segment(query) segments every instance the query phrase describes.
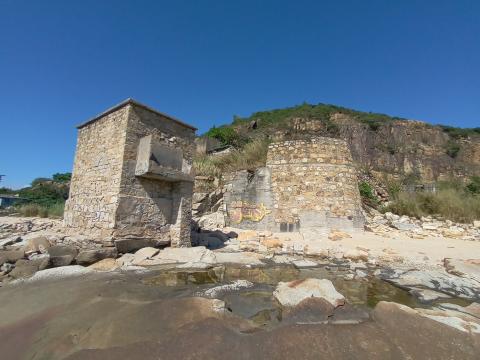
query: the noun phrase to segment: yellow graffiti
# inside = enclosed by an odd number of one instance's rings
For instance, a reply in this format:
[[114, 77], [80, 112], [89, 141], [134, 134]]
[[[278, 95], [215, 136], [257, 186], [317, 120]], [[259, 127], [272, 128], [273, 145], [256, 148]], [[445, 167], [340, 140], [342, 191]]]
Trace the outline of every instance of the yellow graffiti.
[[233, 223], [238, 224], [245, 220], [250, 220], [256, 222], [260, 221], [267, 215], [271, 213], [262, 202], [258, 205], [242, 201], [232, 202], [231, 209], [229, 212], [229, 216]]

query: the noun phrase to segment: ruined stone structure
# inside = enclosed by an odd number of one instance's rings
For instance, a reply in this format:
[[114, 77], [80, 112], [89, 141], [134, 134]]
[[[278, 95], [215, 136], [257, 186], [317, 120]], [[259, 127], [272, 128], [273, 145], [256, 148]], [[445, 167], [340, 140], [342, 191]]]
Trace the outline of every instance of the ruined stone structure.
[[328, 228], [359, 229], [363, 228], [363, 217], [361, 211], [361, 201], [357, 183], [356, 171], [353, 165], [350, 152], [345, 141], [331, 138], [318, 137], [305, 140], [284, 141], [271, 144], [268, 151], [267, 166], [252, 173], [244, 171], [237, 174], [225, 196], [225, 201], [229, 224], [243, 228], [288, 232], [309, 228]]
[[174, 246], [190, 246], [191, 203], [193, 184], [192, 163], [193, 159], [195, 128], [167, 115], [161, 113], [131, 99], [127, 100], [79, 126], [78, 139], [69, 197], [65, 206], [64, 224], [68, 230], [100, 239], [111, 238], [118, 244], [128, 244], [128, 250], [149, 245], [170, 244]]

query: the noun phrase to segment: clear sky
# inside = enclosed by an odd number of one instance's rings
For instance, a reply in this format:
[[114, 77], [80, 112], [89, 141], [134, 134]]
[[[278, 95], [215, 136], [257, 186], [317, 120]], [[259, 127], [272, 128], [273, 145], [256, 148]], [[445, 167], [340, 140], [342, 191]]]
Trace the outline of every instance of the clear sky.
[[0, 0], [0, 174], [8, 175], [0, 185], [18, 187], [28, 185], [33, 178], [71, 170], [76, 139], [75, 125], [129, 97], [195, 125], [201, 134], [213, 125], [230, 122], [234, 114], [245, 116], [256, 111], [295, 105], [304, 101], [330, 103], [363, 110], [464, 127], [480, 127], [480, 1], [404, 0], [268, 1], [200, 0], [182, 1], [60, 0]]

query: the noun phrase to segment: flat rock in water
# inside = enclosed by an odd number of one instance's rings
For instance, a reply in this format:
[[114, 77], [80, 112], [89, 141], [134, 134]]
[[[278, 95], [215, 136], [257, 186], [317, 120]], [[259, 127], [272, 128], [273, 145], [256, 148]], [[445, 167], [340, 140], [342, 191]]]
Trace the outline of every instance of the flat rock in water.
[[305, 268], [314, 267], [318, 266], [318, 263], [314, 261], [306, 259], [300, 259], [302, 260], [297, 260], [293, 261], [293, 265], [297, 268]]
[[211, 251], [201, 246], [196, 247], [184, 248], [166, 248], [162, 250], [156, 255], [151, 258], [152, 262], [165, 263], [205, 263], [212, 264], [216, 262], [215, 254]]
[[480, 299], [480, 284], [476, 281], [469, 278], [456, 276], [443, 271], [429, 270], [419, 271], [421, 270], [411, 270], [409, 271], [395, 271], [389, 274], [381, 274], [381, 278], [393, 284], [406, 289], [425, 288], [455, 296], [472, 299]]
[[260, 266], [265, 264], [258, 258], [260, 257], [258, 254], [249, 252], [216, 252], [215, 255], [217, 263], [229, 263], [245, 265]]
[[274, 296], [282, 306], [296, 306], [303, 300], [312, 297], [321, 298], [327, 301], [335, 307], [345, 304], [345, 299], [343, 295], [337, 292], [331, 281], [326, 279], [322, 279], [308, 278], [310, 279], [298, 280], [290, 282], [280, 282], [273, 294]]
[[22, 281], [31, 282], [41, 280], [54, 279], [58, 279], [75, 276], [81, 276], [92, 272], [92, 270], [88, 268], [78, 265], [74, 265], [70, 266], [66, 266], [47, 269], [36, 272], [33, 276]]
[[415, 296], [423, 303], [427, 303], [440, 299], [447, 299], [452, 297], [450, 296], [433, 290], [427, 289], [413, 288], [415, 289], [410, 290], [410, 293]]

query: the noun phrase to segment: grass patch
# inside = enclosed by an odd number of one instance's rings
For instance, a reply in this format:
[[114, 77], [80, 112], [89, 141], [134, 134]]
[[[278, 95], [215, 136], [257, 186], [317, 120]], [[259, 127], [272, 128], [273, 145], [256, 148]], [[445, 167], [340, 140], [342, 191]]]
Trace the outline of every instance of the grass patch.
[[45, 206], [33, 203], [29, 204], [19, 205], [16, 210], [23, 216], [27, 217], [58, 218], [64, 217], [63, 216], [65, 202], [60, 202], [47, 206]]
[[266, 165], [266, 161], [269, 141], [265, 139], [257, 139], [248, 143], [241, 149], [234, 149], [228, 154], [216, 156], [206, 155], [196, 158], [193, 165], [195, 170], [196, 175], [219, 177], [226, 172], [231, 172], [241, 170], [252, 170]]
[[457, 222], [470, 223], [476, 220], [480, 219], [480, 194], [476, 192], [479, 185], [478, 189], [480, 192], [480, 179], [472, 178], [472, 181], [466, 186], [458, 182], [452, 181], [448, 182], [446, 181], [438, 183], [438, 191], [435, 193], [421, 192], [410, 193], [401, 191], [397, 193], [392, 202], [387, 206], [383, 208], [383, 211], [389, 211], [401, 215], [405, 215], [419, 218], [423, 216], [434, 215]]

